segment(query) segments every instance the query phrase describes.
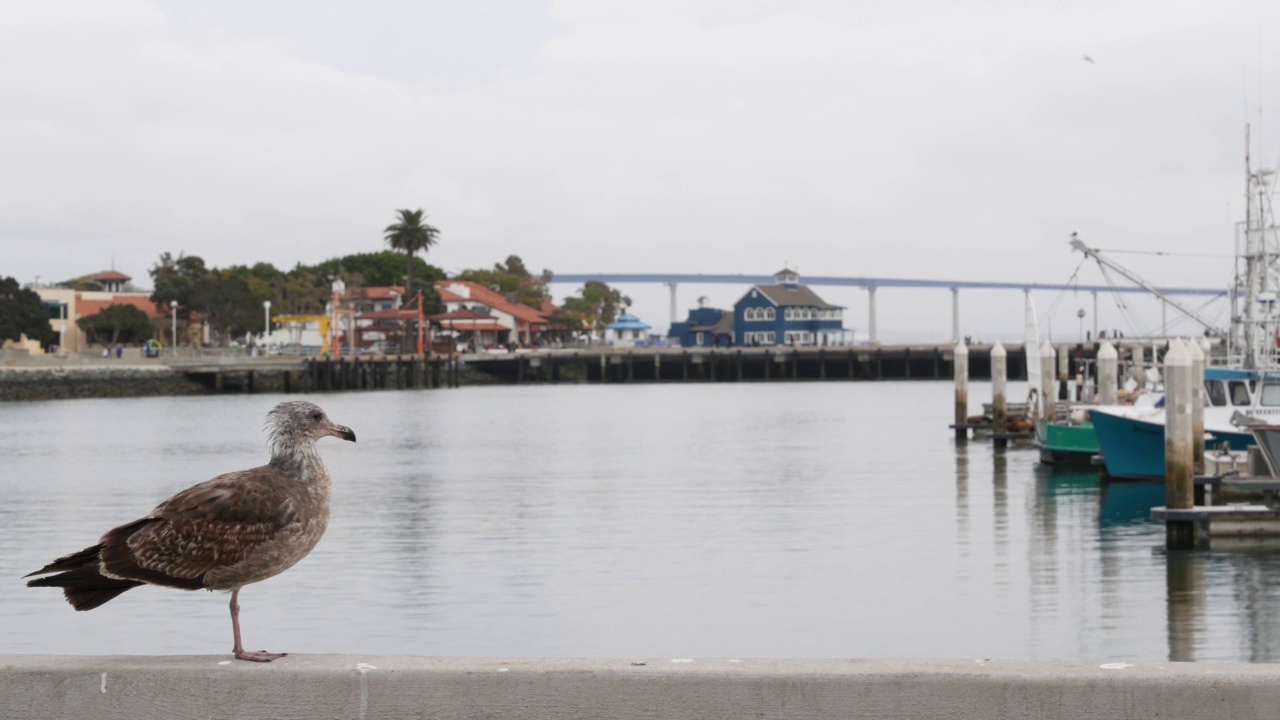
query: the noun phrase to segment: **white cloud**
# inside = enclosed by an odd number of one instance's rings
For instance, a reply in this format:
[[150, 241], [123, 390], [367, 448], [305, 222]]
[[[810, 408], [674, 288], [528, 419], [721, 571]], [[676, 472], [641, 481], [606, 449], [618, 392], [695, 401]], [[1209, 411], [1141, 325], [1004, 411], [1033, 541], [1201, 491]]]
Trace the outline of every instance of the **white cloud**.
[[[233, 3], [210, 7], [115, 0], [79, 3], [10, 3], [0, 8], [0, 233], [7, 274], [64, 278], [115, 265], [140, 279], [162, 251], [187, 251], [218, 265], [266, 260], [282, 266], [377, 248], [395, 207], [424, 207], [443, 234], [431, 260], [449, 269], [486, 266], [514, 252], [538, 269], [768, 273], [786, 260], [813, 274], [1063, 282], [1077, 263], [1065, 240], [1075, 230], [1093, 244], [1179, 251], [1230, 250], [1231, 227], [1240, 215], [1242, 124], [1253, 117], [1263, 158], [1280, 161], [1279, 129], [1255, 112], [1280, 99], [1265, 80], [1276, 54], [1258, 41], [1280, 12], [1264, 3], [1075, 3], [1070, 5], [718, 2], [423, 5], [407, 9], [385, 3]], [[1200, 261], [1147, 266], [1161, 283], [1220, 284], [1224, 271]], [[883, 329], [899, 324], [950, 334], [945, 296], [936, 320], [882, 301]], [[666, 320], [665, 288], [627, 288], [651, 319]], [[978, 298], [978, 307], [1020, 306], [1020, 298]]]

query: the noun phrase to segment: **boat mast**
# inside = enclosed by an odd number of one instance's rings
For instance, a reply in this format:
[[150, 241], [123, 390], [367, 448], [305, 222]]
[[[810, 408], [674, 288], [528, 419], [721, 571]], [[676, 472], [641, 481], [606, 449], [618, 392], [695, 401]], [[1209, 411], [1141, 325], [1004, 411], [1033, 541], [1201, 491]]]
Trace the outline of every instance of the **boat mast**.
[[[1276, 285], [1271, 279], [1278, 250], [1270, 197], [1275, 169], [1263, 167], [1253, 171], [1249, 146], [1250, 128], [1246, 125], [1246, 150], [1245, 155], [1246, 177], [1246, 217], [1242, 230], [1237, 237], [1237, 260], [1236, 299], [1239, 299], [1240, 283], [1244, 284], [1244, 303], [1235, 313], [1234, 329], [1241, 335], [1244, 366], [1251, 369], [1260, 369], [1271, 365], [1276, 349], [1275, 321]], [[1243, 274], [1238, 261], [1242, 259], [1244, 263]]]

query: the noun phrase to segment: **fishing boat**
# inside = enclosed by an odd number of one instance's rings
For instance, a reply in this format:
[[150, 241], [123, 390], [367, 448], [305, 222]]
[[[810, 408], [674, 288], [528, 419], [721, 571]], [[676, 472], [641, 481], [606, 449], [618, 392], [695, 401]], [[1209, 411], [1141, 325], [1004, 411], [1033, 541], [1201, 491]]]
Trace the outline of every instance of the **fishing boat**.
[[1096, 433], [1090, 420], [1078, 421], [1056, 421], [1052, 422], [1041, 420], [1036, 423], [1035, 442], [1038, 449], [1041, 463], [1062, 467], [1084, 467], [1090, 465], [1094, 456], [1100, 453]]
[[[1280, 317], [1277, 313], [1277, 292], [1280, 288], [1280, 235], [1275, 224], [1270, 199], [1275, 190], [1276, 171], [1267, 167], [1254, 171], [1246, 155], [1246, 219], [1237, 225], [1234, 281], [1228, 292], [1231, 303], [1231, 326], [1223, 330], [1144, 283], [1138, 283], [1206, 328], [1208, 335], [1226, 339], [1225, 366], [1205, 368], [1204, 419], [1206, 451], [1228, 447], [1238, 450], [1253, 446], [1257, 441], [1246, 425], [1258, 421], [1273, 423], [1280, 412]], [[1092, 423], [1107, 471], [1113, 478], [1164, 478], [1164, 409], [1158, 408], [1142, 411], [1102, 407], [1091, 410]], [[1073, 238], [1072, 246], [1134, 280], [1133, 276]]]
[[[1137, 407], [1101, 406], [1089, 409], [1096, 438], [1108, 475], [1117, 479], [1163, 479], [1165, 472], [1165, 410], [1162, 404], [1158, 407]], [[1205, 370], [1205, 401], [1204, 416], [1206, 452], [1244, 449], [1256, 443], [1251, 431], [1236, 426], [1232, 420], [1240, 414], [1257, 417], [1280, 413], [1280, 377], [1268, 379], [1253, 371], [1212, 367]]]

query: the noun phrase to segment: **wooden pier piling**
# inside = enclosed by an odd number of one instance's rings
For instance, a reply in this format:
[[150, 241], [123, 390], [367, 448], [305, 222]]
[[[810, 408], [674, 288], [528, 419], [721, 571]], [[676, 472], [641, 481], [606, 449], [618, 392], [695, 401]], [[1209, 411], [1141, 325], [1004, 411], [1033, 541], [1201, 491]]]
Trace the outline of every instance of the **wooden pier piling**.
[[997, 341], [990, 353], [992, 388], [992, 412], [993, 442], [995, 447], [1002, 448], [1007, 446], [1008, 423], [1007, 408], [1007, 352], [1001, 343]]
[[1118, 379], [1118, 354], [1114, 346], [1108, 341], [1103, 340], [1097, 353], [1097, 369], [1098, 405], [1115, 405], [1117, 401]]
[[1204, 391], [1204, 379], [1206, 358], [1198, 339], [1192, 338], [1185, 342], [1191, 368], [1191, 425], [1193, 472], [1196, 476], [1203, 475], [1205, 471]]
[[[1166, 508], [1170, 510], [1192, 509], [1194, 500], [1194, 485], [1191, 408], [1193, 379], [1191, 369], [1191, 359], [1183, 343], [1176, 338], [1171, 341], [1164, 359], [1165, 398], [1165, 460]], [[1179, 549], [1194, 548], [1198, 541], [1198, 522], [1189, 520], [1166, 520], [1166, 547]]]
[[955, 390], [955, 437], [958, 442], [967, 441], [968, 431], [966, 427], [968, 412], [967, 398], [968, 394], [968, 370], [969, 351], [962, 339], [955, 347], [953, 359]]
[[1054, 389], [1056, 371], [1055, 362], [1055, 352], [1053, 346], [1046, 340], [1040, 347], [1041, 358], [1040, 399], [1040, 419], [1050, 422], [1056, 421], [1056, 405]]

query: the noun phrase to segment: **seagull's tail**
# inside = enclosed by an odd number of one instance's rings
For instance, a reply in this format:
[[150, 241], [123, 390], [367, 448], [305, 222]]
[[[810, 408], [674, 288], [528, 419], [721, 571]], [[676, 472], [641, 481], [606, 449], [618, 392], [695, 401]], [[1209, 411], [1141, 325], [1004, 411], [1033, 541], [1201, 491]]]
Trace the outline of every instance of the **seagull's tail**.
[[27, 582], [28, 587], [61, 587], [68, 602], [78, 611], [85, 611], [97, 608], [131, 588], [144, 584], [138, 581], [107, 577], [99, 572], [100, 563], [99, 554], [104, 546], [97, 545], [59, 559], [41, 569], [26, 576], [41, 575], [55, 572], [59, 573], [37, 578]]

